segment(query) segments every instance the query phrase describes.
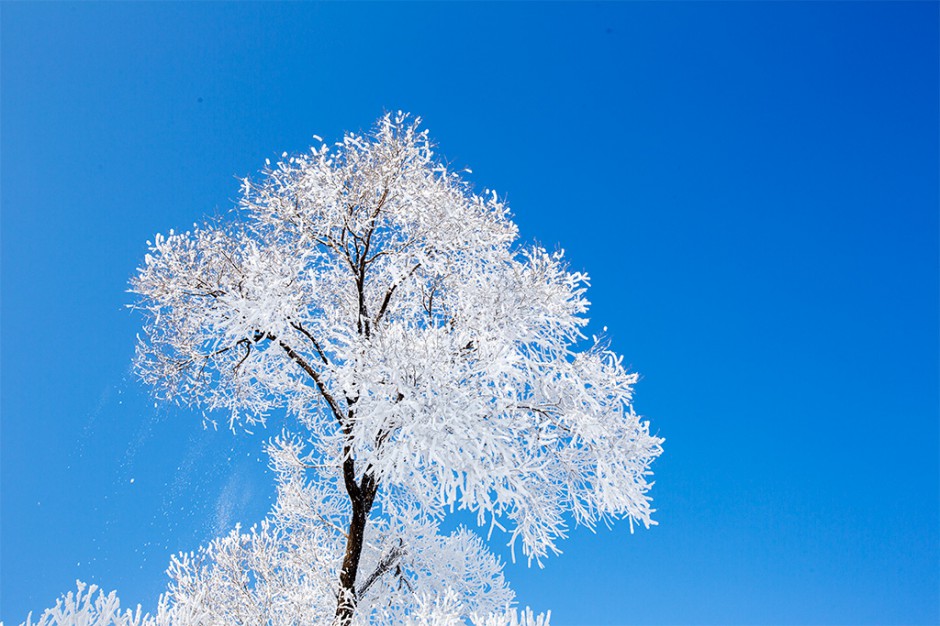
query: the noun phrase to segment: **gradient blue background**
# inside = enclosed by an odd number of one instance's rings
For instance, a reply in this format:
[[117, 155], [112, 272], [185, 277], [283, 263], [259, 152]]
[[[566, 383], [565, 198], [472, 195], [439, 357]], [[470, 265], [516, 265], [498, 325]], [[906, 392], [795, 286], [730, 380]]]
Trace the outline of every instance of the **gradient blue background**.
[[307, 149], [315, 132], [328, 140], [370, 125], [384, 110], [405, 109], [421, 115], [450, 163], [473, 168], [472, 181], [506, 194], [524, 237], [566, 249], [573, 267], [592, 274], [592, 331], [607, 325], [615, 347], [641, 376], [635, 405], [667, 443], [654, 468], [658, 527], [630, 535], [627, 524], [593, 534], [579, 529], [544, 570], [511, 564], [506, 570], [522, 604], [553, 611], [553, 624], [936, 623], [940, 620], [940, 542], [938, 438], [938, 3], [780, 3], [690, 4], [2, 4], [2, 620], [15, 625], [84, 579], [118, 591], [124, 603], [153, 609], [171, 552], [190, 550], [236, 523], [260, 520], [273, 494], [260, 446], [281, 424], [253, 436], [203, 430], [196, 414], [154, 404], [128, 369], [140, 320], [125, 308], [127, 283], [154, 232], [179, 229], [232, 206], [241, 176], [257, 174], [265, 158]]

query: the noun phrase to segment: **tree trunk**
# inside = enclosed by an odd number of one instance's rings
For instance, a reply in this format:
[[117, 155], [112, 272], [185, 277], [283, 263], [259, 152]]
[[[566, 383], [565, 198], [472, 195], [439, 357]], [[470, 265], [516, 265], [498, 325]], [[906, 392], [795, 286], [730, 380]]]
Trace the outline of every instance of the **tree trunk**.
[[340, 575], [340, 589], [334, 621], [334, 626], [349, 626], [356, 608], [357, 601], [355, 584], [358, 572], [365, 530], [376, 492], [376, 484], [371, 474], [366, 474], [359, 485], [350, 492], [352, 511], [347, 537], [346, 549]]

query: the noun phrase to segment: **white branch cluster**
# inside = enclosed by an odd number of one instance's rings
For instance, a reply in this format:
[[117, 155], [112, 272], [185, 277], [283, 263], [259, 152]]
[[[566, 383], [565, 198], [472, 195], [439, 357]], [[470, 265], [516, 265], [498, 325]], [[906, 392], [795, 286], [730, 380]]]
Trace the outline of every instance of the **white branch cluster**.
[[[341, 523], [345, 514], [334, 485], [304, 481], [304, 468], [311, 459], [297, 437], [281, 436], [268, 447], [278, 479], [278, 496], [274, 510], [262, 523], [244, 533], [239, 527], [194, 553], [175, 555], [168, 570], [171, 583], [160, 599], [156, 615], [122, 609], [115, 593], [105, 594], [94, 586], [78, 582], [78, 592], [69, 592], [35, 622], [29, 617], [23, 626], [228, 626], [232, 624], [284, 626], [303, 623], [324, 626], [333, 622], [336, 603], [335, 588], [344, 546]], [[513, 595], [503, 579], [501, 564], [485, 547], [481, 539], [465, 528], [443, 536], [434, 522], [412, 506], [408, 510], [386, 511], [368, 536], [362, 565], [368, 574], [360, 585], [355, 626], [396, 626], [404, 624], [448, 626], [470, 623], [482, 626], [548, 626], [548, 617], [512, 609]]]
[[[274, 624], [331, 623], [336, 608], [336, 585], [345, 543], [343, 527], [349, 514], [335, 482], [306, 481], [304, 468], [311, 462], [297, 437], [277, 438], [268, 449], [278, 476], [278, 498], [273, 512], [263, 523], [246, 533], [237, 528], [227, 536], [215, 540], [196, 554], [175, 557], [170, 568], [172, 582], [168, 595], [175, 609], [191, 605], [211, 614], [214, 623]], [[504, 612], [514, 599], [503, 578], [501, 564], [472, 532], [464, 528], [442, 536], [435, 521], [413, 506], [393, 510], [386, 508], [368, 528], [361, 566], [364, 573], [358, 587], [358, 616], [362, 624], [400, 624], [419, 607], [416, 597], [437, 598], [452, 592], [460, 601], [448, 604], [462, 619]]]

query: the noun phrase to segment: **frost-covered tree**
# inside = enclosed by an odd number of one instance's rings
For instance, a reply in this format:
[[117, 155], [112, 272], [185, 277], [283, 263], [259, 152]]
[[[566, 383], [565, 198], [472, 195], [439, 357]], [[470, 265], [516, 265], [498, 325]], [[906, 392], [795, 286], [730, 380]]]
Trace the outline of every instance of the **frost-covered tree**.
[[[457, 508], [474, 512], [479, 524], [504, 530], [532, 563], [556, 552], [570, 521], [589, 526], [624, 517], [650, 526], [649, 467], [663, 443], [631, 407], [635, 377], [603, 343], [585, 338], [587, 275], [568, 270], [561, 254], [521, 244], [506, 205], [491, 191], [479, 195], [437, 159], [419, 122], [399, 113], [383, 117], [368, 135], [348, 134], [334, 146], [322, 145], [268, 167], [259, 181], [245, 181], [237, 218], [155, 238], [131, 289], [147, 319], [138, 349], [137, 370], [159, 397], [226, 414], [231, 428], [263, 422], [274, 410], [286, 410], [306, 429], [311, 451], [276, 458], [299, 459], [290, 493], [281, 493], [280, 514], [297, 523], [285, 536], [277, 526], [263, 526], [248, 536], [223, 539], [212, 548], [213, 567], [229, 567], [231, 577], [251, 568], [239, 550], [285, 550], [304, 568], [288, 575], [304, 577], [312, 604], [330, 598], [331, 620], [340, 625], [410, 611], [423, 594], [445, 593], [431, 580], [443, 572], [462, 616], [506, 602], [492, 557], [469, 530], [442, 538], [436, 527], [445, 511]], [[305, 532], [324, 548], [309, 554], [292, 543]], [[261, 580], [253, 577], [244, 584], [261, 594]], [[188, 560], [179, 571], [201, 571]], [[280, 584], [300, 584], [290, 576]]]

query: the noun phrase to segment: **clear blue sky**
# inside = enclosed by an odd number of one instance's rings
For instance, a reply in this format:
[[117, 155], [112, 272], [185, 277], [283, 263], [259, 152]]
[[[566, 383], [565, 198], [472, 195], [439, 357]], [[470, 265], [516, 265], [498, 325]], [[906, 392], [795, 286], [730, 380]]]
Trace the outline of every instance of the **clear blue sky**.
[[14, 625], [84, 579], [118, 591], [124, 602], [153, 608], [170, 552], [189, 550], [237, 522], [258, 521], [272, 496], [261, 448], [266, 433], [204, 432], [196, 415], [154, 404], [128, 370], [140, 320], [125, 308], [127, 283], [152, 236], [231, 208], [241, 176], [256, 174], [267, 157], [306, 149], [316, 133], [329, 140], [369, 125], [385, 110], [405, 109], [421, 115], [450, 163], [473, 168], [473, 181], [506, 194], [525, 238], [564, 247], [574, 267], [592, 274], [593, 328], [607, 325], [615, 347], [641, 376], [635, 406], [667, 441], [655, 468], [658, 527], [631, 535], [625, 523], [595, 535], [578, 531], [544, 570], [507, 567], [521, 603], [552, 611], [554, 624], [933, 623], [940, 621], [940, 484], [938, 417], [938, 3], [275, 4], [3, 3], [0, 7], [2, 27], [2, 620]]

